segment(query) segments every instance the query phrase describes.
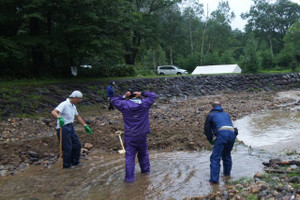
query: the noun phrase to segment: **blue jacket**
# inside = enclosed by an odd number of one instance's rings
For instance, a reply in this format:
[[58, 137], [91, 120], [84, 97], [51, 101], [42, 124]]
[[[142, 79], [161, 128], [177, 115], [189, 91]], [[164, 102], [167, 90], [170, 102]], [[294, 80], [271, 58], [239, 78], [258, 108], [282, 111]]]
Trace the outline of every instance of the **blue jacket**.
[[114, 97], [114, 88], [109, 85], [108, 87], [107, 85], [106, 93], [106, 97]]
[[206, 118], [204, 129], [204, 132], [207, 138], [207, 140], [212, 141], [213, 137], [213, 136], [217, 134], [219, 128], [223, 126], [233, 126], [231, 119], [229, 114], [223, 111], [223, 108], [220, 106], [215, 106], [210, 112]]

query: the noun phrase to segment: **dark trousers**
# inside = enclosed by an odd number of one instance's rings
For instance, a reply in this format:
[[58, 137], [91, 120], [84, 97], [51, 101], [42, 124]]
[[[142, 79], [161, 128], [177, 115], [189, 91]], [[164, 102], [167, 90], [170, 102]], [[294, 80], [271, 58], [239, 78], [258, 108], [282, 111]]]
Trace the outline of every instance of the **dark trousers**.
[[220, 161], [222, 157], [223, 165], [223, 172], [225, 176], [230, 176], [232, 165], [231, 151], [233, 147], [235, 140], [236, 136], [234, 132], [226, 130], [221, 130], [223, 131], [219, 131], [217, 136], [216, 137], [215, 144], [213, 148], [213, 151], [210, 158], [211, 163], [210, 166], [210, 182], [212, 182], [219, 183], [220, 165]]
[[109, 105], [108, 109], [110, 110], [114, 110], [114, 108], [112, 104], [110, 102]]
[[[72, 166], [70, 165], [75, 165], [79, 164], [80, 155], [81, 149], [81, 144], [79, 139], [74, 129], [73, 124], [67, 124], [62, 127], [62, 140], [63, 160], [63, 168], [68, 168]], [[60, 139], [60, 129], [57, 129], [57, 135], [59, 141]]]

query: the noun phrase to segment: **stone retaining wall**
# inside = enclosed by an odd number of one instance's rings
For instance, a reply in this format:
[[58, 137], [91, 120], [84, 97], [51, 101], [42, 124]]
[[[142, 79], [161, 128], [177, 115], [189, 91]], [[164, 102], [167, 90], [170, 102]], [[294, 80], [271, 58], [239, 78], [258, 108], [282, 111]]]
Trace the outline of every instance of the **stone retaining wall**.
[[128, 88], [136, 88], [141, 91], [151, 90], [157, 93], [160, 97], [183, 96], [202, 96], [216, 94], [220, 92], [232, 91], [236, 92], [247, 91], [270, 91], [297, 88], [300, 86], [300, 73], [286, 73], [284, 74], [246, 74], [224, 75], [211, 75], [191, 76], [169, 77], [146, 79], [125, 80], [115, 83], [119, 86], [117, 89], [123, 92]]
[[[188, 76], [169, 77], [147, 78], [140, 78], [128, 80], [116, 80], [116, 95], [123, 94], [129, 89], [140, 91], [152, 91], [158, 94], [159, 98], [179, 97], [212, 95], [225, 92], [262, 91], [274, 91], [300, 88], [300, 73], [282, 73], [280, 74], [245, 74], [223, 75], [210, 75]], [[19, 116], [23, 114], [35, 115], [44, 112], [49, 112], [68, 96], [74, 90], [80, 90], [84, 95], [84, 100], [82, 103], [86, 105], [92, 105], [98, 103], [103, 103], [108, 104], [105, 96], [106, 92], [106, 88], [109, 82], [88, 82], [86, 83], [59, 84], [50, 85], [46, 85], [31, 87], [19, 87], [7, 88], [4, 92], [0, 93], [0, 117], [3, 118]]]

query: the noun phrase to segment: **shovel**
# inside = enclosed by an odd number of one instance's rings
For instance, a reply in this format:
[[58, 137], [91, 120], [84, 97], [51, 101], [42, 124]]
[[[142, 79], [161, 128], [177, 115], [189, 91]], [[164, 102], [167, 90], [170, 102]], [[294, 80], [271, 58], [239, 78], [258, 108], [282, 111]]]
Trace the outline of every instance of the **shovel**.
[[59, 164], [60, 168], [59, 166], [60, 170], [60, 174], [62, 174], [63, 165], [62, 150], [62, 127], [60, 127], [60, 140], [59, 155]]
[[125, 154], [126, 151], [125, 150], [121, 137], [122, 131], [118, 131], [115, 133], [117, 133], [122, 147], [122, 149], [117, 151], [119, 152], [117, 153], [121, 154]]

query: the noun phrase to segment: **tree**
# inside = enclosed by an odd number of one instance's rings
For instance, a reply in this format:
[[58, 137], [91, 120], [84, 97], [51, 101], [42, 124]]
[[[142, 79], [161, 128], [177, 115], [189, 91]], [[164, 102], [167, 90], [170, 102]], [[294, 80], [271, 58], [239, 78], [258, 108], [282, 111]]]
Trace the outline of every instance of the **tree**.
[[124, 54], [126, 64], [130, 64], [131, 65], [135, 64], [136, 57], [138, 53], [141, 44], [142, 38], [143, 40], [145, 34], [145, 30], [152, 30], [151, 27], [147, 26], [147, 22], [150, 15], [164, 8], [167, 8], [175, 4], [181, 0], [126, 0], [129, 4], [128, 11], [128, 17], [127, 19], [129, 22], [128, 26], [124, 30], [127, 38], [124, 42], [125, 52], [125, 56]]
[[244, 72], [256, 73], [260, 69], [261, 63], [261, 59], [257, 51], [258, 47], [257, 42], [254, 36], [254, 34], [250, 34], [248, 40], [248, 41], [244, 49], [244, 56], [242, 57], [240, 62]]
[[293, 63], [290, 63], [290, 65], [295, 65], [291, 67], [294, 68], [299, 65], [300, 61], [300, 21], [298, 21], [292, 25], [288, 30], [284, 38], [284, 43], [285, 45], [283, 51], [284, 52], [289, 55], [293, 58]]
[[[229, 25], [231, 21], [235, 16], [233, 12], [230, 12], [230, 8], [228, 2], [229, 1], [221, 1], [217, 9], [211, 13], [211, 17], [209, 19], [207, 23], [207, 31], [205, 39], [206, 49], [205, 57], [209, 54], [218, 55], [220, 56], [225, 52], [232, 47], [229, 43], [229, 42], [233, 36], [232, 33], [230, 25]], [[218, 58], [215, 56], [211, 56], [210, 60], [210, 64], [212, 62], [212, 58]], [[219, 62], [219, 59], [217, 59], [216, 62]], [[219, 64], [217, 63], [212, 63], [215, 64]]]
[[246, 26], [246, 32], [255, 32], [256, 36], [258, 36], [263, 42], [264, 38], [268, 38], [270, 52], [273, 58], [274, 53], [278, 53], [282, 47], [283, 41], [283, 37], [289, 26], [299, 19], [300, 15], [300, 7], [299, 5], [288, 0], [277, 0], [273, 5], [266, 0], [254, 0], [254, 5], [250, 9], [249, 13], [243, 13], [241, 18], [249, 20]]
[[[122, 42], [125, 40], [124, 29], [129, 24], [125, 21], [126, 17], [127, 3], [121, 0], [86, 0], [76, 1], [66, 0], [62, 1], [30, 0], [23, 0], [19, 1], [9, 0], [0, 1], [1, 15], [0, 23], [1, 27], [9, 27], [0, 30], [0, 43], [1, 47], [0, 54], [1, 58], [0, 60], [1, 70], [7, 74], [11, 71], [20, 73], [20, 75], [10, 74], [10, 76], [30, 77], [61, 76], [70, 76], [70, 66], [78, 67], [82, 64], [93, 64], [93, 70], [100, 72], [104, 70], [98, 70], [107, 64], [111, 65], [121, 62], [123, 50]], [[13, 69], [18, 66], [18, 70]]]
[[195, 33], [197, 28], [200, 27], [200, 23], [202, 16], [204, 12], [203, 8], [203, 4], [199, 4], [198, 2], [193, 2], [193, 5], [191, 5], [183, 10], [183, 19], [185, 24], [187, 28], [190, 42], [190, 53], [194, 53], [194, 45], [195, 47], [194, 41]]
[[181, 27], [182, 21], [181, 14], [178, 7], [176, 6], [172, 6], [163, 13], [162, 23], [165, 28], [163, 33], [162, 36], [164, 39], [164, 46], [166, 46], [169, 53], [169, 62], [172, 66], [174, 63], [174, 52], [177, 48], [174, 47], [178, 46], [178, 49], [183, 48], [182, 41], [182, 40], [184, 36], [182, 26]]

